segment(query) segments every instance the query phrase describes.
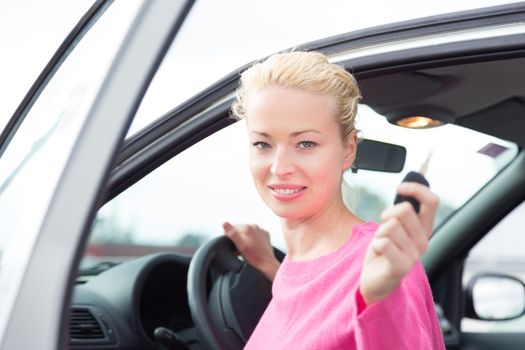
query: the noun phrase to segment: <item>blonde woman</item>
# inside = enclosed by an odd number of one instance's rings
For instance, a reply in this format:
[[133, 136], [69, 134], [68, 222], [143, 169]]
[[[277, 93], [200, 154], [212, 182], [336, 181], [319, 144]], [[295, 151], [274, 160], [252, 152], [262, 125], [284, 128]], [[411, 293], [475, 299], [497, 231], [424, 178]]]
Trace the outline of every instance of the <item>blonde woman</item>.
[[445, 349], [426, 274], [418, 258], [426, 251], [438, 202], [437, 197], [425, 186], [415, 183], [404, 183], [398, 187], [398, 193], [416, 198], [421, 204], [419, 214], [405, 201], [382, 212], [381, 223], [363, 222], [344, 205], [341, 190], [343, 172], [350, 168], [355, 158], [358, 141], [355, 126], [355, 120], [360, 93], [355, 80], [345, 69], [331, 63], [320, 53], [292, 52], [272, 56], [244, 72], [232, 111], [237, 118], [245, 118], [250, 142], [250, 168], [257, 191], [263, 200], [280, 219], [288, 254], [281, 265], [273, 255], [268, 233], [254, 225], [223, 225], [226, 234], [234, 243], [247, 262], [259, 270], [273, 282], [271, 301], [246, 345], [247, 349]]

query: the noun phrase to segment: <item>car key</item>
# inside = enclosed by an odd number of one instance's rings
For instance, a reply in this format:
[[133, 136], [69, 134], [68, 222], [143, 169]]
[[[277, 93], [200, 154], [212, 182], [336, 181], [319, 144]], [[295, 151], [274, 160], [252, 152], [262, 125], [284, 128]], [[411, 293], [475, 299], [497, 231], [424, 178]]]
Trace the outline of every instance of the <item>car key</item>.
[[[428, 166], [432, 153], [431, 151], [422, 166], [419, 172], [411, 171], [405, 176], [402, 182], [414, 182], [419, 183], [428, 187], [430, 187], [429, 183], [424, 176], [428, 168]], [[394, 200], [394, 204], [401, 203], [399, 202], [407, 201], [411, 203], [416, 213], [419, 213], [420, 205], [419, 201], [417, 201], [414, 197], [397, 194]]]

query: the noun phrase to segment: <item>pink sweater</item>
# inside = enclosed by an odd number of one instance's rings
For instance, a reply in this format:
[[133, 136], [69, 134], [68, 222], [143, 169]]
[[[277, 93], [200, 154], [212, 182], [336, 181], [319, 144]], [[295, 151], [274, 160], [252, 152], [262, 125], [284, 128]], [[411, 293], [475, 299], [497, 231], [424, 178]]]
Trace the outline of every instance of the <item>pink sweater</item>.
[[274, 296], [244, 349], [262, 349], [266, 350], [295, 349], [444, 349], [444, 344], [432, 298], [431, 290], [423, 267], [419, 262], [404, 278], [400, 286], [387, 298], [366, 308], [358, 289], [358, 283], [365, 251], [379, 224], [372, 222], [354, 226], [350, 240], [337, 251], [310, 261], [295, 262], [285, 258], [275, 278], [272, 291]]

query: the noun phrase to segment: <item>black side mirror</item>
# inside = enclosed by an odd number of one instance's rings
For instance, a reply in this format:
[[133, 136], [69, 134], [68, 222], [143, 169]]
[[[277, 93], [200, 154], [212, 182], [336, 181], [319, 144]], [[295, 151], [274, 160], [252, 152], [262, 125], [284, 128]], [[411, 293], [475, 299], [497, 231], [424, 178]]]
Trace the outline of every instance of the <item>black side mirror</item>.
[[368, 139], [363, 139], [357, 146], [357, 151], [356, 158], [351, 168], [354, 173], [359, 169], [370, 170], [374, 171], [400, 173], [403, 169], [406, 157], [406, 148], [402, 146]]
[[510, 320], [518, 318], [525, 314], [525, 284], [520, 280], [514, 277], [508, 275], [495, 273], [486, 273], [476, 275], [467, 283], [465, 310], [465, 316], [474, 319], [495, 321]]

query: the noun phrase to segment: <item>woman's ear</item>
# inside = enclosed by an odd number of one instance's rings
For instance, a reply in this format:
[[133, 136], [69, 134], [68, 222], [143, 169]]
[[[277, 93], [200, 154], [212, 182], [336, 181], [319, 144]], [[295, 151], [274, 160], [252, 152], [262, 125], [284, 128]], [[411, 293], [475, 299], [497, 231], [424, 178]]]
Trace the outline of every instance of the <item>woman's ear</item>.
[[345, 148], [344, 160], [343, 164], [344, 170], [346, 170], [350, 168], [355, 160], [357, 149], [358, 138], [357, 137], [357, 132], [354, 130], [348, 137], [346, 141], [344, 146]]

